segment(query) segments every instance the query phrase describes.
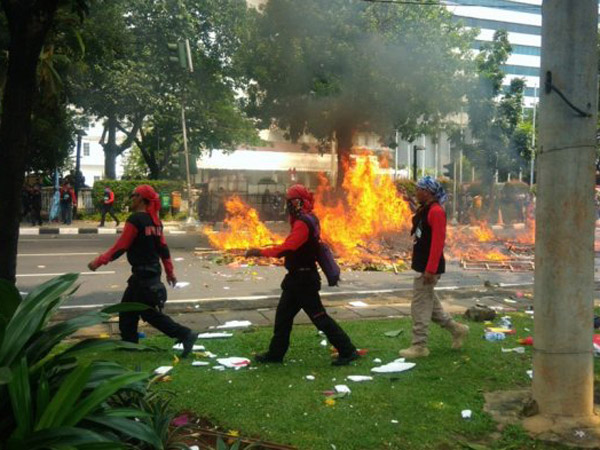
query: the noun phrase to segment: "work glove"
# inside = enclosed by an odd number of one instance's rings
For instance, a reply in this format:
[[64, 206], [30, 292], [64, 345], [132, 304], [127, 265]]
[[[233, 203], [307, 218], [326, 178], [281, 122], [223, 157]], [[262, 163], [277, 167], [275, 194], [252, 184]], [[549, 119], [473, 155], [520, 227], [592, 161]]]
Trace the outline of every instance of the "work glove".
[[248, 257], [258, 257], [262, 256], [261, 253], [260, 249], [253, 248], [246, 251], [245, 256]]

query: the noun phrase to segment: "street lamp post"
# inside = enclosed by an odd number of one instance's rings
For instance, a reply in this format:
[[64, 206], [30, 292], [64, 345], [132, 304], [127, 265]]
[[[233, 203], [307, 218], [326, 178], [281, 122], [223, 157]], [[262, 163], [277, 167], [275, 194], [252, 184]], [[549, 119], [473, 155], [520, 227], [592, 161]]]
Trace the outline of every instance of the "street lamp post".
[[[84, 130], [77, 130], [76, 159], [75, 176], [74, 185], [75, 197], [79, 203], [79, 195], [81, 176], [80, 168], [82, 139], [83, 136], [87, 136]], [[75, 207], [75, 214], [77, 211], [77, 204]]]
[[413, 145], [413, 180], [416, 182], [418, 179], [418, 165], [417, 163], [418, 159], [418, 151], [422, 151], [425, 150], [425, 147], [417, 145]]

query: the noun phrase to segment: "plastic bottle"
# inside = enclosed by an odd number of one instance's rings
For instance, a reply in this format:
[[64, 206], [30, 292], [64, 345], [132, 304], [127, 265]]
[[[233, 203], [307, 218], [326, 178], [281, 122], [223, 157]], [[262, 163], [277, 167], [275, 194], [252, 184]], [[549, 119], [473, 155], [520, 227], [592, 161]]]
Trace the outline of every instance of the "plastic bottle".
[[501, 328], [510, 329], [512, 329], [512, 324], [511, 319], [509, 316], [505, 316], [500, 319], [500, 323], [499, 324]]
[[504, 340], [505, 338], [505, 334], [500, 332], [486, 332], [484, 338], [488, 341], [497, 341]]

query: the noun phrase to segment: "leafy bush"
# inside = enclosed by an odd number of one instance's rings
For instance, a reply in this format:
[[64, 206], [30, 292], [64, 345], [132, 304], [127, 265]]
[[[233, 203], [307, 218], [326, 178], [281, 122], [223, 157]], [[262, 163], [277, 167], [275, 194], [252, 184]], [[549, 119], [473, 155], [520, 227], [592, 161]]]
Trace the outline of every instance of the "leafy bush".
[[174, 191], [179, 191], [183, 192], [183, 181], [159, 180], [99, 180], [94, 183], [92, 194], [94, 200], [94, 204], [100, 209], [103, 199], [104, 194], [103, 190], [107, 186], [114, 192], [115, 196], [114, 208], [115, 212], [120, 212], [125, 211], [125, 207], [129, 205], [129, 199], [130, 195], [136, 187], [143, 184], [147, 184], [153, 187], [159, 194], [162, 192], [168, 192], [169, 194]]
[[66, 274], [42, 284], [23, 299], [14, 285], [0, 279], [0, 399], [0, 441], [6, 450], [67, 449], [122, 449], [135, 447], [139, 444], [146, 448], [164, 449], [163, 443], [153, 427], [144, 420], [150, 413], [126, 404], [119, 407], [111, 406], [111, 399], [123, 392], [132, 391], [144, 393], [150, 374], [131, 371], [116, 363], [96, 360], [84, 362], [78, 358], [103, 351], [121, 348], [139, 350], [144, 348], [135, 344], [105, 339], [86, 339], [64, 349], [57, 349], [58, 344], [81, 328], [98, 324], [108, 319], [110, 315], [120, 311], [144, 309], [148, 306], [137, 304], [120, 304], [54, 324], [49, 321], [67, 297], [76, 290], [77, 274]]
[[530, 192], [530, 188], [528, 184], [517, 180], [514, 181], [506, 182], [502, 189], [502, 195], [505, 199], [510, 200], [514, 200], [518, 196], [522, 194], [526, 194]]
[[416, 185], [412, 180], [406, 179], [396, 180], [396, 186], [398, 190], [398, 191], [406, 193], [406, 195], [410, 197], [414, 197], [416, 194]]

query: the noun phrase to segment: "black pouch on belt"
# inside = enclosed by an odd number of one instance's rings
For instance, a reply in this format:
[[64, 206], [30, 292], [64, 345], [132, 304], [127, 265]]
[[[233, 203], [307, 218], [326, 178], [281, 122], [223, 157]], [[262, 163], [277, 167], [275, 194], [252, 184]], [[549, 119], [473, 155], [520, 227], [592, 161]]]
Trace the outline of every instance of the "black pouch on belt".
[[161, 312], [167, 300], [167, 291], [165, 285], [159, 281], [146, 287], [145, 289], [148, 293], [149, 303], [153, 306], [157, 307]]

